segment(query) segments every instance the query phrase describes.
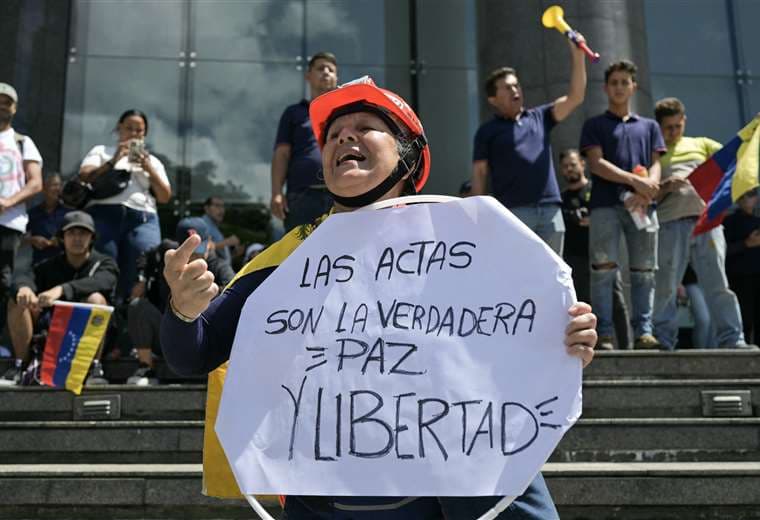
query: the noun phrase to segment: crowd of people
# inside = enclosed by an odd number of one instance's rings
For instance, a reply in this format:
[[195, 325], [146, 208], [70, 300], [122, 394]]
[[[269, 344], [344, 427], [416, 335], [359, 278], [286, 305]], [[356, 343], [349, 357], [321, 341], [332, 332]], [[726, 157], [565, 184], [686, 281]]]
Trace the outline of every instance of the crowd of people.
[[[637, 67], [626, 59], [611, 64], [604, 72], [604, 89], [609, 103], [605, 112], [585, 120], [577, 149], [567, 149], [558, 154], [565, 189], [560, 192], [548, 134], [582, 102], [586, 84], [584, 63], [579, 51], [573, 51], [569, 93], [549, 103], [526, 109], [516, 71], [510, 68], [495, 69], [484, 84], [488, 103], [494, 108], [495, 117], [481, 126], [475, 136], [471, 194], [487, 194], [489, 181], [492, 194], [571, 265], [577, 294], [581, 301], [590, 301], [598, 318], [598, 349], [676, 349], [679, 345], [678, 290], [686, 284], [702, 293], [707, 312], [694, 312], [696, 336], [679, 346], [752, 349], [760, 339], [757, 280], [760, 273], [760, 232], [757, 215], [757, 189], [750, 190], [740, 197], [737, 210], [722, 225], [700, 234], [694, 234], [696, 224], [706, 205], [686, 177], [723, 145], [705, 137], [685, 137], [686, 109], [677, 98], [666, 98], [656, 102], [654, 120], [632, 112], [631, 102], [637, 88]], [[625, 265], [630, 286], [629, 299], [625, 294], [621, 269]], [[690, 285], [682, 281], [689, 266], [697, 278]], [[628, 256], [621, 254], [622, 240]]]
[[[691, 347], [753, 348], [760, 338], [760, 223], [757, 190], [746, 192], [722, 226], [694, 237], [693, 228], [705, 205], [686, 177], [722, 145], [706, 137], [685, 137], [686, 109], [680, 101], [671, 97], [656, 102], [653, 120], [630, 111], [637, 85], [635, 65], [625, 59], [611, 64], [604, 73], [608, 110], [584, 122], [578, 147], [561, 151], [556, 172], [550, 139], [552, 130], [584, 102], [587, 81], [584, 54], [570, 44], [571, 73], [567, 95], [527, 109], [517, 72], [508, 66], [495, 69], [485, 81], [485, 96], [495, 114], [474, 135], [472, 176], [460, 195], [493, 195], [571, 265], [578, 299], [591, 302], [598, 318], [598, 349], [672, 349], [689, 346], [679, 335], [679, 306], [688, 299], [695, 321]], [[162, 162], [144, 146], [149, 129], [148, 115], [138, 110], [127, 110], [116, 119], [114, 142], [95, 145], [82, 160], [77, 178], [65, 181], [54, 171], [43, 176], [43, 160], [31, 137], [18, 134], [11, 125], [20, 99], [11, 85], [0, 83], [0, 142], [2, 189], [0, 196], [0, 292], [7, 309], [7, 327], [15, 361], [0, 384], [18, 384], [35, 351], [33, 338], [47, 326], [53, 301], [62, 300], [117, 305], [125, 309], [126, 328], [140, 366], [128, 382], [143, 385], [157, 383], [154, 362], [161, 353], [161, 317], [170, 306], [171, 294], [163, 275], [165, 254], [196, 233], [201, 239], [191, 258], [204, 258], [219, 287], [234, 279], [233, 260], [247, 261], [264, 249], [262, 244], [243, 245], [237, 236], [222, 233], [225, 200], [211, 195], [203, 204], [203, 215], [180, 220], [173, 240], [161, 236], [156, 205], [170, 201], [173, 191]], [[285, 108], [276, 132], [272, 161], [271, 213], [284, 222], [286, 231], [309, 224], [348, 199], [330, 191], [325, 182], [321, 147], [310, 122], [311, 101], [338, 88], [338, 65], [335, 55], [322, 51], [311, 58], [305, 75], [310, 97]], [[32, 251], [31, 268], [15, 269], [20, 245], [28, 244]], [[99, 359], [94, 360], [89, 383], [106, 382]], [[39, 191], [41, 201], [27, 211], [26, 206]], [[620, 250], [624, 239], [627, 256]]]
[[[112, 320], [112, 332], [105, 339], [110, 340], [117, 336], [119, 327], [127, 330], [132, 352], [138, 361], [138, 368], [126, 382], [137, 385], [150, 385], [158, 382], [154, 368], [156, 358], [160, 356], [159, 325], [170, 295], [162, 273], [165, 251], [178, 247], [190, 234], [197, 234], [203, 241], [192, 255], [204, 259], [220, 284], [227, 284], [234, 276], [232, 262], [246, 255], [250, 258], [263, 249], [262, 244], [251, 244], [246, 250], [235, 235], [224, 237], [219, 228], [224, 218], [224, 200], [211, 196], [204, 202], [202, 216], [182, 218], [176, 226], [175, 240], [162, 237], [156, 205], [170, 201], [172, 192], [164, 164], [144, 146], [149, 127], [148, 116], [139, 110], [126, 110], [116, 121], [113, 143], [95, 145], [83, 158], [77, 175], [65, 183], [58, 172], [42, 173], [42, 158], [32, 139], [14, 131], [12, 123], [19, 101], [18, 94], [11, 85], [0, 83], [0, 178], [3, 182], [0, 197], [0, 299], [7, 309], [4, 315], [14, 363], [0, 378], [0, 386], [35, 382], [33, 361], [40, 358], [54, 303], [58, 300], [112, 306], [124, 311], [125, 320]], [[95, 357], [86, 381], [88, 385], [109, 383], [100, 360], [106, 346], [104, 341]], [[17, 262], [22, 244], [32, 249], [30, 266]], [[41, 190], [40, 202], [26, 211], [26, 205]]]

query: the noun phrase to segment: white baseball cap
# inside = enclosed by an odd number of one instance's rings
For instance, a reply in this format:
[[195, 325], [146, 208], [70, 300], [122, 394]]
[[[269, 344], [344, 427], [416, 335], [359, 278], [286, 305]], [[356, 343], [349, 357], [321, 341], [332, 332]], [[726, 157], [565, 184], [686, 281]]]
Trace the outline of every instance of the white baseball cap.
[[18, 95], [15, 89], [9, 84], [0, 82], [0, 95], [5, 95], [11, 98], [14, 103], [18, 103]]

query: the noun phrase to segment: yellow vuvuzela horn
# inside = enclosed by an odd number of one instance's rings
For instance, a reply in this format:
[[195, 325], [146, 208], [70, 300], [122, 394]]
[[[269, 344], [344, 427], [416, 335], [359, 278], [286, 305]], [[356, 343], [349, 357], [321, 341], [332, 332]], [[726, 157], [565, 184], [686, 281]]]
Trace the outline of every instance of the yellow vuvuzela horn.
[[542, 16], [542, 24], [547, 28], [554, 28], [563, 34], [584, 52], [592, 62], [597, 62], [600, 57], [599, 53], [592, 51], [585, 43], [578, 38], [578, 33], [572, 29], [568, 23], [563, 19], [564, 11], [559, 5], [555, 5], [546, 9]]

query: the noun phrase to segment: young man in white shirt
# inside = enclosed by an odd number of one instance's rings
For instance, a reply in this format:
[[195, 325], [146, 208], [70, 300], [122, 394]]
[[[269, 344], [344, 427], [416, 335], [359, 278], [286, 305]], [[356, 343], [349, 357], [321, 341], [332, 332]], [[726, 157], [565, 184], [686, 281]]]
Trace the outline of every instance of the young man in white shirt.
[[14, 132], [12, 121], [17, 111], [18, 97], [16, 90], [9, 84], [0, 82], [0, 299], [3, 299], [9, 290], [13, 273], [15, 256], [23, 234], [26, 230], [28, 218], [24, 202], [42, 190], [42, 158], [32, 139]]

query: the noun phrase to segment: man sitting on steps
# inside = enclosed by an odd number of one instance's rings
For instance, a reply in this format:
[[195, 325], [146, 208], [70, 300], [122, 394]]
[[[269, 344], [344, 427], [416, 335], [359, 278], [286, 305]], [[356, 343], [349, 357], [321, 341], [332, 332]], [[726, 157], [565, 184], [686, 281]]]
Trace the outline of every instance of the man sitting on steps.
[[[52, 307], [56, 300], [106, 305], [113, 293], [118, 279], [118, 267], [112, 258], [93, 250], [95, 235], [95, 226], [91, 216], [83, 211], [74, 211], [66, 214], [58, 234], [59, 241], [63, 246], [64, 251], [53, 257], [43, 261], [34, 267], [32, 273], [21, 273], [17, 275], [7, 311], [9, 331], [16, 359], [14, 364], [0, 379], [0, 385], [16, 385], [20, 383], [25, 366], [30, 360], [30, 346], [35, 326], [43, 310]], [[98, 358], [98, 352], [85, 384], [107, 384]]]

